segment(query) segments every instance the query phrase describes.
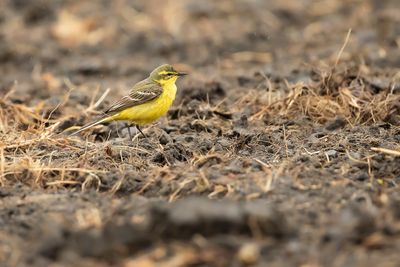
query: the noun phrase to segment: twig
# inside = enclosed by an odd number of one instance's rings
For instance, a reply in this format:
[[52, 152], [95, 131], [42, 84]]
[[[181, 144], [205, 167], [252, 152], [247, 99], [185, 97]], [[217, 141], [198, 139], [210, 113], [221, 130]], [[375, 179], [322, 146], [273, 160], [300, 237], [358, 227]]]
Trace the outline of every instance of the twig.
[[387, 154], [394, 156], [400, 156], [400, 151], [396, 150], [387, 149], [387, 148], [372, 147], [371, 150], [374, 151], [382, 153]]
[[80, 184], [82, 183], [78, 181], [66, 180], [60, 180], [52, 182], [48, 182], [47, 181], [46, 186], [55, 185], [60, 185], [69, 184], [73, 185], [76, 184]]

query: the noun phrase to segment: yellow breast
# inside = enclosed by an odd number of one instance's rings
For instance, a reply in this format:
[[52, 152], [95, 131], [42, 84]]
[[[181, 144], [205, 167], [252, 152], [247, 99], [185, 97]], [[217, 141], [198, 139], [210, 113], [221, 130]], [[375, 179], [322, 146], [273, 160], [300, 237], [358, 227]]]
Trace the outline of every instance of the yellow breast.
[[176, 94], [177, 88], [174, 82], [162, 85], [163, 89], [163, 93], [157, 98], [146, 103], [126, 109], [117, 114], [113, 115], [113, 120], [126, 120], [131, 122], [137, 125], [142, 125], [150, 123], [156, 120], [167, 113], [175, 98]]

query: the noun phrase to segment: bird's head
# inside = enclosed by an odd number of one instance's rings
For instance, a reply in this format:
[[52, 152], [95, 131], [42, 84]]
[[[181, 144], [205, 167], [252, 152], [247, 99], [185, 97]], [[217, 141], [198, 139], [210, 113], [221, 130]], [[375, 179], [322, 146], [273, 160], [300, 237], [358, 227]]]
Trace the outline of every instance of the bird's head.
[[168, 64], [165, 64], [158, 67], [154, 70], [150, 74], [149, 78], [158, 83], [162, 85], [171, 83], [175, 83], [175, 82], [179, 76], [183, 76], [188, 74], [187, 73], [181, 72], [176, 71], [172, 66]]

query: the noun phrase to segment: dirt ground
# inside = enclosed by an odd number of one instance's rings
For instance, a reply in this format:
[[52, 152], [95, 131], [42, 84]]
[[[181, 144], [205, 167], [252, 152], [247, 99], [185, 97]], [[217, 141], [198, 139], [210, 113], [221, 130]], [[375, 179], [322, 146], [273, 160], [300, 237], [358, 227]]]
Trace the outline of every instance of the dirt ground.
[[[397, 0], [241, 1], [184, 0], [109, 1], [41, 0], [35, 1], [1, 0], [0, 8], [0, 266], [122, 266], [126, 267], [225, 266], [400, 266], [400, 5]], [[98, 117], [107, 106], [126, 92], [131, 85], [147, 76], [152, 69], [163, 63], [170, 63], [191, 74], [178, 81], [179, 94], [167, 116], [144, 128], [147, 139], [138, 134], [131, 141], [122, 123], [112, 123], [91, 129], [78, 136], [68, 137], [67, 132]]]

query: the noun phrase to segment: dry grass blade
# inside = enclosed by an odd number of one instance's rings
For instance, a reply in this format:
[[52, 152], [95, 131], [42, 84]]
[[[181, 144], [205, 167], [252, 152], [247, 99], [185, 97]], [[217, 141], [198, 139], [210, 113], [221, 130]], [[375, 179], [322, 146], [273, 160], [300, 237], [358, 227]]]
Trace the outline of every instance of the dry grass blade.
[[97, 88], [95, 93], [88, 108], [83, 112], [88, 113], [93, 113], [98, 106], [102, 103], [109, 93], [110, 92], [110, 88], [107, 88], [106, 90], [96, 102], [94, 102], [94, 100], [97, 94], [97, 92], [99, 89]]
[[344, 50], [348, 43], [349, 42], [352, 30], [351, 28], [350, 28], [347, 33], [345, 40], [338, 54], [333, 68], [335, 69], [337, 66], [339, 62]]
[[374, 151], [390, 155], [395, 156], [400, 156], [400, 152], [399, 150], [395, 150], [384, 148], [376, 147], [372, 147], [371, 150]]
[[4, 149], [2, 148], [0, 148], [0, 183], [3, 187], [4, 185], [4, 181], [3, 181], [5, 173], [5, 164]]

